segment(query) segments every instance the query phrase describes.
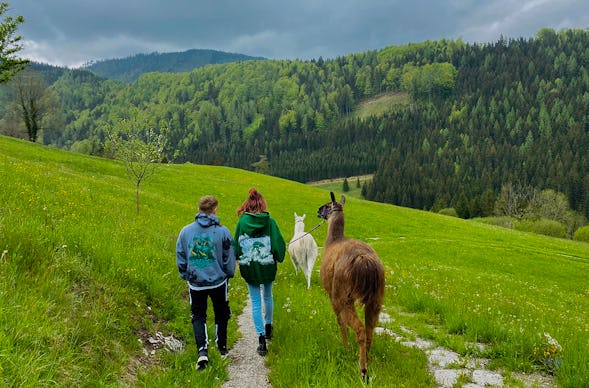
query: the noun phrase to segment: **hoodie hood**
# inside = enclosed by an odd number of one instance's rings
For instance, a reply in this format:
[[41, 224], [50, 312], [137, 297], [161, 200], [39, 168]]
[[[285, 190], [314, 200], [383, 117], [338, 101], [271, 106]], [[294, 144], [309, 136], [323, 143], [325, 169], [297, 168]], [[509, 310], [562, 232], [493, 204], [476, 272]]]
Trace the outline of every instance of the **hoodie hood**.
[[242, 216], [243, 220], [242, 225], [243, 228], [242, 231], [253, 237], [268, 233], [268, 229], [270, 218], [270, 216], [268, 212], [261, 213], [257, 214], [246, 212]]
[[195, 221], [202, 227], [206, 228], [215, 225], [220, 225], [219, 217], [215, 215], [211, 214], [202, 213], [198, 213], [195, 218]]

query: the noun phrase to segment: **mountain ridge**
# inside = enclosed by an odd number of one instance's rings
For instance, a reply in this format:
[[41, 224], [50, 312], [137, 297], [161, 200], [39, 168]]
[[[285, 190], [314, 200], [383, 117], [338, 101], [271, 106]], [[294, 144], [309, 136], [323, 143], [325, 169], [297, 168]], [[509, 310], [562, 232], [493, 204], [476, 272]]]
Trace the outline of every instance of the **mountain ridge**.
[[92, 71], [99, 76], [120, 81], [127, 83], [131, 83], [138, 79], [140, 75], [149, 72], [177, 73], [190, 71], [196, 68], [208, 65], [251, 60], [264, 60], [267, 58], [250, 56], [244, 54], [234, 53], [208, 49], [190, 49], [185, 51], [158, 53], [160, 52], [144, 53], [140, 53], [126, 57], [91, 61], [81, 67], [83, 68]]

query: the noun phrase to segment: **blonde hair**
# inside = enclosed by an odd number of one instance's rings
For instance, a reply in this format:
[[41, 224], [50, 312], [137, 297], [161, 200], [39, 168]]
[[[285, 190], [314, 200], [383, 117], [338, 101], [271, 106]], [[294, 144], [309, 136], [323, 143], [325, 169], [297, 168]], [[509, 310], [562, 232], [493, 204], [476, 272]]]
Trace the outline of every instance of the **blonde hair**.
[[214, 196], [210, 195], [206, 195], [206, 196], [201, 197], [198, 204], [199, 208], [199, 212], [210, 214], [218, 207], [218, 202], [217, 200]]
[[254, 187], [249, 190], [249, 196], [237, 210], [238, 217], [239, 216], [246, 212], [257, 214], [264, 213], [267, 209], [267, 204], [262, 194], [258, 192]]

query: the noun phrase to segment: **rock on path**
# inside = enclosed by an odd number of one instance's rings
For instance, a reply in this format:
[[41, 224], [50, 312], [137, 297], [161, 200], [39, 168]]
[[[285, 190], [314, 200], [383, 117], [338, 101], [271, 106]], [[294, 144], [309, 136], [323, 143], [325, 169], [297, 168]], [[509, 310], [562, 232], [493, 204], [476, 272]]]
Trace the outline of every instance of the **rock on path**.
[[[485, 369], [491, 360], [480, 358], [468, 358], [464, 359], [457, 353], [439, 346], [431, 341], [419, 338], [410, 329], [401, 328], [408, 334], [416, 340], [405, 340], [403, 335], [396, 333], [389, 329], [381, 327], [377, 327], [374, 334], [389, 335], [405, 346], [417, 348], [425, 352], [428, 358], [428, 364], [430, 372], [434, 377], [439, 388], [450, 388], [455, 386], [461, 378], [466, 378], [469, 382], [463, 385], [462, 388], [504, 387], [503, 377], [500, 372]], [[523, 375], [514, 373], [514, 378], [519, 379], [525, 388], [532, 387], [551, 388], [556, 386], [552, 379], [539, 374]], [[385, 313], [380, 313], [379, 322], [385, 324], [391, 321], [391, 317]], [[481, 347], [483, 344], [475, 344]]]

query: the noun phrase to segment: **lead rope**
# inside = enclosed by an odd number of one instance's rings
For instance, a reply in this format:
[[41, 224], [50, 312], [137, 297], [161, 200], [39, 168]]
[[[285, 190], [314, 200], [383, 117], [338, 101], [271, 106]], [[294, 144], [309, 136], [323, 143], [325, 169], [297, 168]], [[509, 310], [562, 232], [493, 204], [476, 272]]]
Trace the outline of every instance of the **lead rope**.
[[287, 245], [289, 245], [303, 238], [317, 229], [326, 222], [324, 218], [322, 221], [310, 230], [301, 236], [295, 239], [290, 241]]

